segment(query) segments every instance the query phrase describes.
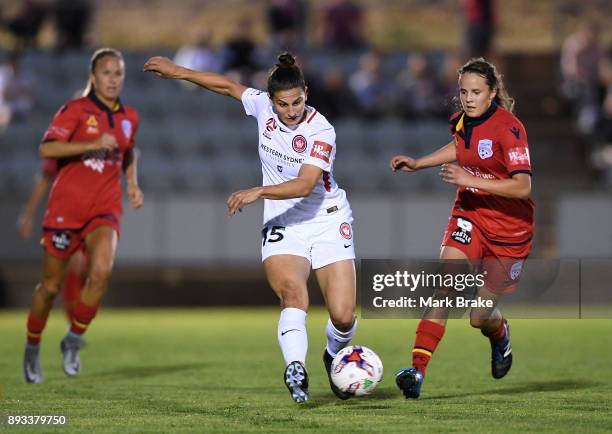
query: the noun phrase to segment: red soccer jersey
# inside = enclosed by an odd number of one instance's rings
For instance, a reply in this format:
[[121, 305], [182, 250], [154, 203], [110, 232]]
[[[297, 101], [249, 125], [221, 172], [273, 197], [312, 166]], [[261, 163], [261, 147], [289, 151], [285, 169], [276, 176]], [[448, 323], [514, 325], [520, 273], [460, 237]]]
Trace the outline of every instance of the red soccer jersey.
[[[132, 108], [118, 102], [114, 110], [109, 109], [92, 93], [88, 96], [70, 101], [60, 108], [43, 137], [43, 141], [88, 142], [94, 140], [104, 133], [112, 134], [117, 140], [118, 148], [113, 151], [98, 150], [81, 155], [57, 160], [57, 174], [51, 190], [43, 222], [43, 229], [63, 229], [80, 230], [90, 221], [97, 216], [106, 216], [118, 222], [122, 212], [120, 175], [125, 154], [134, 147], [134, 139], [138, 125], [138, 113]], [[42, 167], [51, 172], [53, 163], [47, 163]]]
[[[457, 163], [473, 175], [485, 179], [508, 179], [519, 172], [531, 175], [531, 168], [528, 144], [525, 129], [521, 122], [511, 113], [494, 103], [487, 112], [478, 118], [469, 118], [462, 113], [455, 113], [450, 120], [452, 133], [455, 139]], [[535, 205], [531, 199], [516, 199], [503, 197], [475, 189], [459, 187], [452, 213], [456, 216], [464, 217], [473, 222], [489, 240], [505, 244], [523, 244], [532, 239]]]

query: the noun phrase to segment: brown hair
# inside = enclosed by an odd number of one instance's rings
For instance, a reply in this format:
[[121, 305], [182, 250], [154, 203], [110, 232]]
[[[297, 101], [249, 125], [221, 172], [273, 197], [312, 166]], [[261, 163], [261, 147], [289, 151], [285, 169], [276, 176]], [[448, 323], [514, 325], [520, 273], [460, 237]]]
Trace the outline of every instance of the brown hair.
[[287, 90], [297, 88], [306, 89], [305, 79], [301, 70], [295, 63], [295, 57], [287, 52], [278, 56], [278, 62], [269, 74], [268, 79], [267, 88], [269, 96], [272, 98], [277, 91]]
[[[89, 70], [90, 74], [94, 73], [97, 63], [103, 58], [109, 56], [115, 57], [121, 61], [123, 61], [123, 57], [120, 51], [113, 48], [100, 48], [94, 52], [90, 60], [89, 65]], [[83, 91], [82, 96], [86, 96], [90, 93], [93, 88], [93, 84], [90, 77], [87, 82], [87, 83]]]
[[514, 110], [515, 101], [508, 93], [503, 82], [503, 77], [492, 63], [485, 60], [483, 57], [471, 59], [458, 70], [459, 79], [464, 73], [476, 73], [484, 78], [491, 91], [496, 90], [497, 92], [494, 101], [508, 111], [513, 112]]

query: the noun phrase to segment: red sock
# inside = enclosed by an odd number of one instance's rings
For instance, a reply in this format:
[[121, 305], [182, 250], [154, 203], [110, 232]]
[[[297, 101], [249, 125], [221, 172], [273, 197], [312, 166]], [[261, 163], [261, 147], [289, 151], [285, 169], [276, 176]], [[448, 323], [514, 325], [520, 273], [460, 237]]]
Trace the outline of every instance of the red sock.
[[64, 284], [62, 288], [62, 293], [63, 303], [66, 315], [70, 323], [74, 318], [74, 312], [80, 298], [80, 293], [84, 283], [83, 278], [80, 273], [73, 271], [69, 271], [64, 280]]
[[491, 342], [491, 343], [495, 344], [500, 342], [504, 339], [505, 335], [505, 329], [504, 325], [506, 321], [502, 318], [498, 327], [495, 330], [488, 332], [483, 331], [485, 330], [481, 330], [482, 334], [489, 338]]
[[48, 317], [40, 318], [33, 316], [31, 311], [28, 316], [27, 323], [27, 343], [30, 345], [39, 345], [40, 343], [42, 331], [44, 330]]
[[82, 335], [86, 330], [88, 326], [95, 316], [98, 310], [99, 306], [90, 306], [86, 305], [81, 301], [79, 301], [74, 310], [74, 316], [71, 324], [70, 331], [74, 334], [78, 335]]
[[416, 337], [412, 355], [412, 364], [425, 376], [427, 365], [440, 340], [441, 340], [444, 334], [445, 327], [437, 323], [427, 320], [421, 320], [416, 331]]

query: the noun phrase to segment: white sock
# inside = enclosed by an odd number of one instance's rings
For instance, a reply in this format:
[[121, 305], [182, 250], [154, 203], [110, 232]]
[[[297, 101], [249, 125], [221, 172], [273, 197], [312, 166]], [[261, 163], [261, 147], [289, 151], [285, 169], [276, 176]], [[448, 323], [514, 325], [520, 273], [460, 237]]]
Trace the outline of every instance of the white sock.
[[357, 326], [357, 318], [355, 318], [353, 325], [349, 331], [343, 332], [337, 330], [329, 318], [326, 329], [327, 341], [327, 351], [330, 355], [335, 357], [339, 351], [347, 346], [353, 337], [355, 333]]
[[306, 328], [306, 321], [307, 313], [301, 309], [295, 308], [286, 308], [281, 311], [278, 327], [278, 340], [286, 365], [294, 361], [299, 361], [305, 364], [308, 342]]

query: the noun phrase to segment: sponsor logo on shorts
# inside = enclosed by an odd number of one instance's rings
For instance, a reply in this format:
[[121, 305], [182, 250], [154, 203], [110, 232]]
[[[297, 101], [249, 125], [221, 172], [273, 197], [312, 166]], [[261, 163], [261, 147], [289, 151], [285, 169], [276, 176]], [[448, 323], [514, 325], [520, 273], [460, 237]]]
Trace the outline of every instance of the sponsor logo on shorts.
[[456, 241], [460, 243], [465, 245], [469, 245], [472, 241], [471, 232], [473, 228], [472, 222], [459, 218], [457, 220], [457, 229], [451, 233], [451, 238]]
[[298, 135], [293, 138], [292, 143], [293, 150], [299, 153], [303, 153], [306, 150], [307, 146], [307, 141], [303, 135]]
[[522, 271], [523, 261], [519, 261], [512, 265], [510, 272], [510, 276], [512, 280], [517, 280], [520, 276]]
[[63, 251], [68, 249], [71, 243], [71, 239], [69, 234], [65, 232], [57, 232], [52, 235], [51, 242], [55, 249]]
[[481, 159], [485, 159], [489, 158], [493, 156], [493, 151], [492, 149], [493, 143], [491, 139], [481, 139], [478, 143], [478, 152], [479, 156]]
[[332, 145], [321, 141], [315, 141], [310, 154], [311, 157], [320, 158], [318, 159], [325, 161], [323, 162], [329, 163], [332, 149]]
[[343, 222], [340, 226], [339, 230], [341, 235], [346, 239], [351, 239], [352, 237], [352, 233], [350, 224], [346, 222]]

